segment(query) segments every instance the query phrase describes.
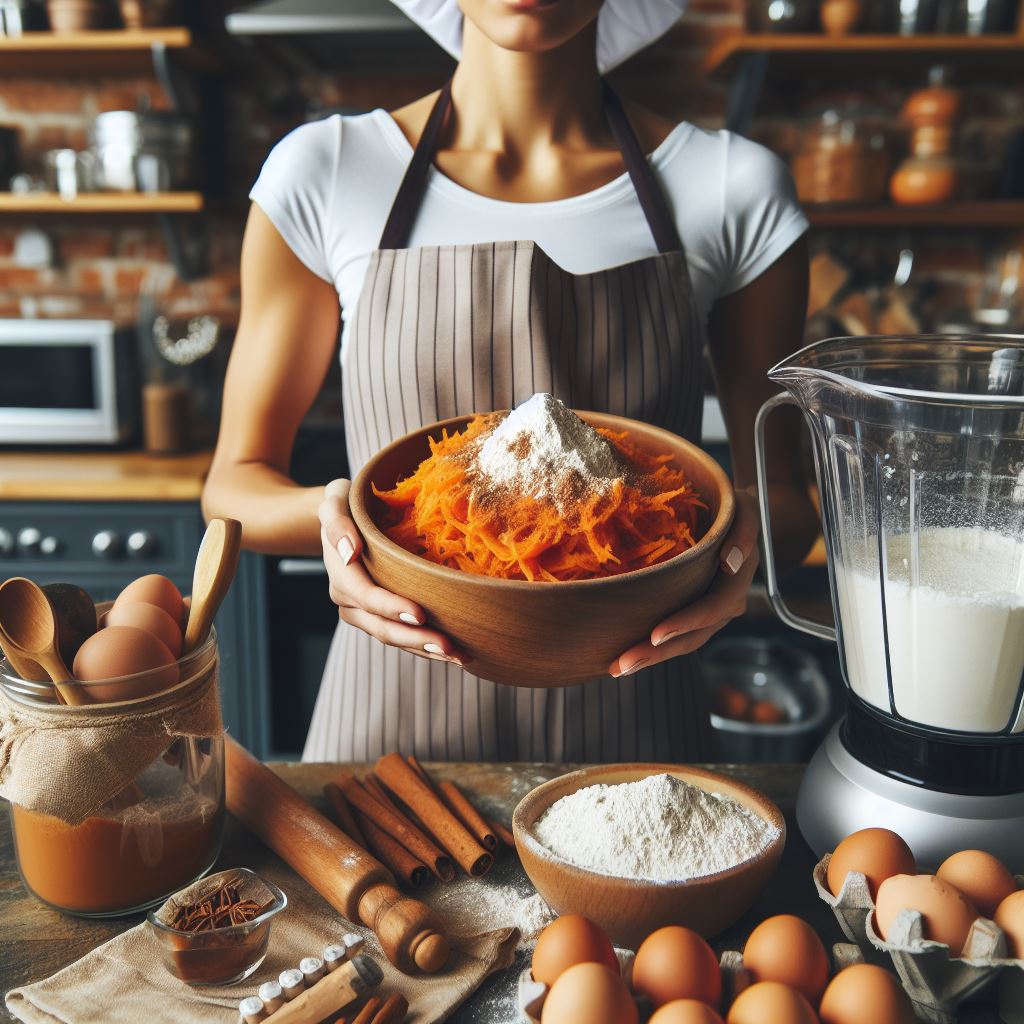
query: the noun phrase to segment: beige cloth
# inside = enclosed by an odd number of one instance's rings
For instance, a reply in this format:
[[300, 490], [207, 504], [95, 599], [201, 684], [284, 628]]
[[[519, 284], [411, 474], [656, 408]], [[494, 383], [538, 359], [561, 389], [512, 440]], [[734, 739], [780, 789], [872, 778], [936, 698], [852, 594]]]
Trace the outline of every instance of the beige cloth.
[[372, 933], [344, 921], [305, 883], [281, 863], [261, 874], [285, 890], [290, 905], [273, 920], [267, 959], [253, 975], [235, 986], [194, 988], [178, 980], [161, 965], [159, 942], [146, 922], [114, 938], [47, 980], [7, 992], [6, 1005], [15, 1017], [30, 1024], [142, 1024], [238, 1024], [238, 1002], [247, 995], [254, 995], [261, 983], [277, 978], [281, 971], [295, 967], [304, 956], [317, 955], [347, 932], [358, 931], [368, 939], [366, 951], [383, 967], [385, 978], [378, 992], [403, 992], [410, 1003], [409, 1024], [443, 1022], [492, 972], [512, 965], [518, 933], [514, 928], [457, 940], [447, 969], [439, 975], [408, 977], [388, 963]]
[[55, 705], [32, 706], [0, 691], [0, 796], [24, 808], [57, 817], [71, 825], [79, 824], [135, 780], [177, 737], [217, 737], [224, 732], [217, 684], [219, 659], [213, 647], [195, 664], [193, 677], [170, 691], [126, 704], [67, 707]]

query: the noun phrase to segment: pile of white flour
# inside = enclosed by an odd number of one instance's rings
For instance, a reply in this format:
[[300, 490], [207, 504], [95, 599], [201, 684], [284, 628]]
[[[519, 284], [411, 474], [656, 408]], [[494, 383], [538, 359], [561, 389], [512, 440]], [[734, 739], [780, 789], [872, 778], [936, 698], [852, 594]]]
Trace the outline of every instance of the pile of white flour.
[[651, 881], [678, 881], [710, 875], [733, 867], [759, 854], [779, 836], [779, 830], [728, 796], [712, 793], [667, 774], [658, 774], [633, 783], [588, 786], [562, 798], [547, 809], [534, 826], [535, 838], [554, 855], [579, 867], [599, 873]]
[[561, 507], [588, 494], [606, 490], [615, 479], [622, 478], [627, 469], [610, 442], [578, 417], [563, 403], [549, 394], [538, 393], [511, 411], [482, 441], [476, 461], [481, 483], [494, 488], [513, 491], [549, 500]]

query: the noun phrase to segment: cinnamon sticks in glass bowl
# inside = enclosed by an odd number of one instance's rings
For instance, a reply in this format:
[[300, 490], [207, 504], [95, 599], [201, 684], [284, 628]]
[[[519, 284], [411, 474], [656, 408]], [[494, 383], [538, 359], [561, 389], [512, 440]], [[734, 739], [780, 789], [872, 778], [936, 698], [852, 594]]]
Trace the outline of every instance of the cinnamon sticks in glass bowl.
[[446, 882], [455, 878], [458, 868], [475, 878], [487, 874], [501, 845], [514, 846], [510, 832], [482, 815], [452, 781], [432, 779], [415, 758], [393, 753], [381, 758], [362, 781], [345, 771], [323, 787], [335, 819], [347, 836], [383, 862], [397, 878], [413, 889], [421, 886], [433, 877]]

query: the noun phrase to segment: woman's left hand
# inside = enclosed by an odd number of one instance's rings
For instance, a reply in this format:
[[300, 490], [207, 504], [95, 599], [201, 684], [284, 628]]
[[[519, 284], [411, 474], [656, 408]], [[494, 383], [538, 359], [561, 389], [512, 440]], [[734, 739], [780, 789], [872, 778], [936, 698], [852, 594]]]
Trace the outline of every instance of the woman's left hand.
[[753, 489], [736, 490], [736, 512], [734, 522], [721, 548], [721, 570], [703, 596], [655, 626], [648, 640], [634, 645], [612, 663], [608, 672], [614, 677], [627, 676], [647, 666], [693, 652], [702, 646], [716, 633], [746, 610], [749, 589], [759, 561], [757, 541], [760, 527], [759, 508]]

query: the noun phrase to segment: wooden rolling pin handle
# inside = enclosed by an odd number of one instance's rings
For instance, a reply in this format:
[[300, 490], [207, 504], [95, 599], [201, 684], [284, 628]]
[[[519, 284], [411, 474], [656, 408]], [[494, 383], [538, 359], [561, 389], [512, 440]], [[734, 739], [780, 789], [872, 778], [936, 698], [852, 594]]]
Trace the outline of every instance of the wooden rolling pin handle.
[[225, 742], [226, 764], [226, 795], [228, 809], [314, 888], [324, 899], [350, 921], [360, 921], [376, 932], [385, 955], [402, 971], [436, 972], [446, 963], [449, 947], [440, 922], [426, 905], [400, 894], [389, 871], [314, 808], [304, 798], [229, 736]]
[[359, 919], [376, 933], [382, 948], [395, 965], [407, 973], [435, 973], [447, 963], [450, 947], [439, 920], [425, 904], [405, 896], [391, 884], [378, 884], [364, 891], [358, 906]]

